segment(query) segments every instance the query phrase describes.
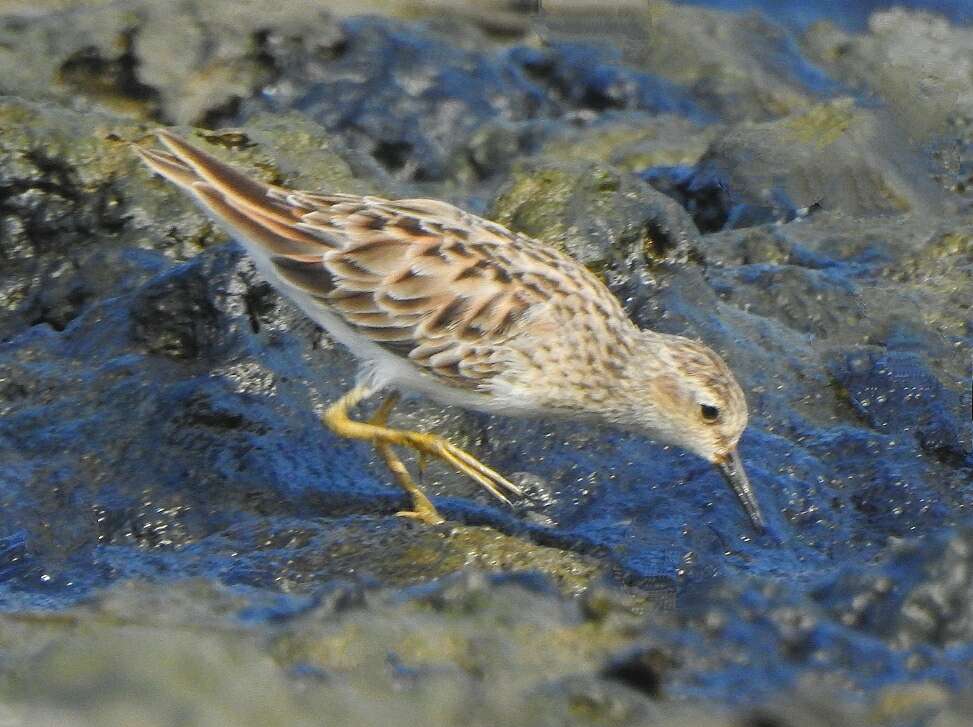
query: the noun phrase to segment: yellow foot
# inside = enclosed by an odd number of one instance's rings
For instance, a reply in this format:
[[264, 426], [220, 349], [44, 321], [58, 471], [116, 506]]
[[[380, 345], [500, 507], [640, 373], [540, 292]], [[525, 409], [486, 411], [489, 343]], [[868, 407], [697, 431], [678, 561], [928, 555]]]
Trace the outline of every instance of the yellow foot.
[[414, 482], [403, 464], [392, 451], [392, 446], [404, 446], [415, 450], [421, 464], [429, 456], [438, 458], [471, 478], [500, 500], [510, 505], [506, 492], [520, 497], [520, 489], [504, 477], [443, 437], [433, 434], [393, 429], [386, 426], [387, 419], [398, 397], [394, 394], [387, 398], [368, 422], [355, 421], [349, 418], [348, 411], [373, 392], [366, 387], [356, 387], [332, 405], [323, 416], [324, 422], [338, 435], [371, 442], [394, 475], [399, 483], [412, 497], [414, 510], [399, 514], [426, 522], [439, 523], [444, 520]]
[[445, 462], [458, 471], [467, 475], [504, 503], [511, 504], [504, 491], [518, 496], [522, 494], [521, 490], [506, 478], [465, 451], [439, 435], [401, 430], [391, 430], [389, 440], [392, 444], [411, 447], [419, 454], [421, 459], [423, 455], [435, 457]]
[[[400, 485], [411, 496], [414, 510], [408, 511], [399, 511], [395, 515], [419, 521], [429, 525], [438, 525], [445, 522], [425, 493], [416, 485], [402, 461], [396, 456], [388, 442], [375, 440], [374, 444], [376, 451], [382, 458]], [[385, 427], [389, 416], [399, 398], [398, 393], [393, 393], [386, 398], [368, 422], [379, 427]]]
[[396, 512], [396, 516], [419, 521], [427, 525], [435, 526], [443, 524], [445, 521], [431, 504], [428, 510], [421, 509], [417, 506], [416, 510], [407, 511], [405, 510]]

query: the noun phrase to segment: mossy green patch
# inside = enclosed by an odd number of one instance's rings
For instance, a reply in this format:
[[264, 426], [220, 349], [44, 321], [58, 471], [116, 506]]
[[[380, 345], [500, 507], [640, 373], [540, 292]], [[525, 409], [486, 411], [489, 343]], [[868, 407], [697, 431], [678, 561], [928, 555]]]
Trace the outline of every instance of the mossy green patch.
[[814, 105], [804, 113], [787, 120], [785, 128], [791, 132], [796, 140], [808, 144], [813, 144], [820, 149], [833, 143], [846, 133], [855, 121], [855, 111], [851, 99], [842, 99], [834, 102]]
[[489, 218], [514, 230], [564, 249], [564, 238], [566, 227], [563, 212], [571, 198], [578, 182], [578, 176], [566, 170], [554, 167], [543, 168], [536, 171], [521, 167], [511, 175], [511, 180], [496, 197], [488, 213]]
[[647, 123], [644, 119], [638, 124], [619, 123], [596, 126], [563, 134], [547, 142], [538, 156], [551, 162], [591, 162], [606, 163], [625, 172], [638, 172], [654, 166], [692, 165], [701, 157], [713, 135], [712, 128], [699, 128], [682, 119], [672, 117], [660, 116]]

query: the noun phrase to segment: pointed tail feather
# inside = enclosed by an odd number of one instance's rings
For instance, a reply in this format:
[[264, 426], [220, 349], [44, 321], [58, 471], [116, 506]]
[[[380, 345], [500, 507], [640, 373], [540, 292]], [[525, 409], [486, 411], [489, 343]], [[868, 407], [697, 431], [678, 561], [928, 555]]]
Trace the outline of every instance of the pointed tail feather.
[[197, 174], [174, 156], [165, 152], [142, 148], [133, 144], [133, 149], [139, 156], [152, 170], [186, 190], [191, 190], [193, 183], [200, 180]]
[[240, 172], [211, 155], [190, 144], [168, 131], [161, 129], [156, 131], [156, 135], [159, 139], [179, 161], [193, 170], [201, 180], [206, 181], [235, 207], [246, 209], [284, 224], [292, 224], [298, 220], [294, 208], [274, 199], [270, 195], [271, 187]]
[[192, 194], [202, 208], [227, 227], [237, 238], [254, 252], [272, 257], [287, 256], [303, 262], [318, 261], [325, 252], [340, 246], [340, 242], [317, 231], [313, 235], [300, 224], [305, 210], [292, 206], [281, 200], [283, 190], [252, 179], [167, 131], [159, 130], [156, 135], [170, 151], [133, 147], [141, 159], [154, 171]]

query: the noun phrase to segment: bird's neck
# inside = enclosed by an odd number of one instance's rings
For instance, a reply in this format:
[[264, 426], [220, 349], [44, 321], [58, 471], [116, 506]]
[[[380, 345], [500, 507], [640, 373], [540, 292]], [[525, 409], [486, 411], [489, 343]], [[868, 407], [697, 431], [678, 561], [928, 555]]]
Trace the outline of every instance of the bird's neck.
[[667, 399], [674, 399], [678, 396], [674, 367], [667, 336], [650, 331], [638, 330], [635, 326], [622, 350], [625, 354], [616, 361], [617, 373], [610, 385], [605, 408], [605, 418], [610, 423], [622, 428], [643, 430], [652, 418], [656, 408], [654, 404]]

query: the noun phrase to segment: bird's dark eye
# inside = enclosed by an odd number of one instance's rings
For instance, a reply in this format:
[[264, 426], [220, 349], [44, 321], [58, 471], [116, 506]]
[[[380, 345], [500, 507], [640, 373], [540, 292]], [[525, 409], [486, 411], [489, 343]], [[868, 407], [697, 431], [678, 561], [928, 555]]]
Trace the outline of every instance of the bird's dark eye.
[[703, 420], [710, 423], [717, 421], [720, 415], [720, 409], [715, 406], [707, 404], [702, 404], [700, 409]]

